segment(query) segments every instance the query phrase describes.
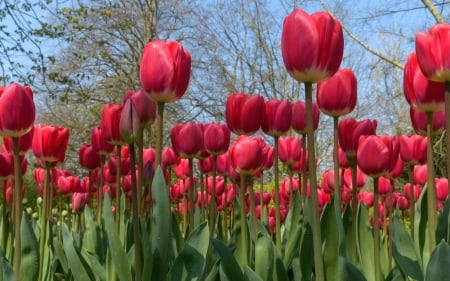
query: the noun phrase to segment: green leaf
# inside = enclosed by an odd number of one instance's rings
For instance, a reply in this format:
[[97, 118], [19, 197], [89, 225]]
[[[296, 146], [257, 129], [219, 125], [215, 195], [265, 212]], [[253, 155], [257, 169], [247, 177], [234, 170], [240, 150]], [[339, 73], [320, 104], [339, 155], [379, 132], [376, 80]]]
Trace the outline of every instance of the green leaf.
[[154, 203], [152, 217], [152, 228], [151, 239], [153, 264], [152, 265], [152, 280], [166, 280], [168, 271], [168, 254], [171, 241], [171, 215], [169, 197], [165, 182], [164, 176], [160, 166], [159, 166], [156, 171], [152, 186], [152, 197]]
[[361, 281], [365, 281], [367, 280], [364, 276], [362, 272], [355, 266], [351, 263], [349, 262], [345, 262], [345, 277], [343, 280]]
[[[99, 225], [97, 223], [93, 212], [91, 208], [87, 204], [83, 213], [85, 229], [84, 232], [83, 242], [83, 246], [88, 253], [96, 255], [100, 258], [100, 260], [104, 258], [103, 254], [101, 237]], [[77, 216], [79, 215], [81, 214], [77, 214]]]
[[180, 253], [177, 257], [173, 266], [169, 274], [171, 280], [199, 280], [203, 276], [205, 267], [206, 257], [208, 251], [209, 241], [209, 231], [208, 224], [204, 222], [194, 229]]
[[361, 264], [361, 269], [368, 281], [375, 281], [374, 256], [374, 242], [371, 225], [370, 224], [370, 219], [367, 207], [363, 204], [359, 204], [357, 215], [357, 232], [358, 230], [357, 239], [357, 243], [359, 259]]
[[414, 240], [416, 248], [419, 252], [420, 257], [419, 262], [421, 263], [421, 267], [425, 268], [428, 262], [430, 256], [428, 237], [429, 233], [428, 228], [428, 221], [427, 198], [427, 190], [428, 188], [426, 184], [423, 190], [421, 195], [416, 203], [415, 207], [414, 230]]
[[117, 275], [121, 281], [132, 281], [131, 267], [127, 259], [127, 255], [123, 247], [117, 231], [116, 224], [112, 212], [111, 205], [111, 201], [109, 195], [105, 193], [103, 208], [103, 212], [102, 216], [103, 220], [103, 226], [107, 236], [108, 240], [108, 244], [112, 263], [117, 273]]
[[271, 279], [274, 267], [274, 250], [273, 243], [271, 239], [268, 235], [260, 234], [256, 240], [255, 253], [255, 270], [256, 274], [264, 280], [269, 280]]
[[312, 273], [314, 265], [313, 252], [313, 236], [312, 229], [309, 223], [304, 225], [304, 229], [301, 240], [299, 252], [300, 252], [300, 264], [301, 272], [303, 280], [307, 281], [311, 280]]
[[151, 248], [152, 250], [151, 244], [151, 240], [149, 236], [147, 228], [146, 229], [147, 224], [141, 220], [141, 232], [143, 252], [144, 262], [143, 266], [142, 279], [145, 280], [150, 280], [151, 276], [152, 263]]
[[438, 219], [438, 223], [436, 231], [436, 241], [439, 241], [444, 240], [448, 242], [450, 242], [449, 231], [450, 222], [449, 224], [450, 216], [450, 196], [445, 202], [442, 212]]
[[71, 234], [66, 224], [63, 224], [62, 227], [63, 240], [64, 250], [66, 254], [68, 262], [69, 267], [73, 274], [75, 280], [83, 281], [92, 280], [96, 280], [90, 268], [86, 267], [86, 262], [82, 260], [82, 258], [79, 254], [74, 246], [74, 242]]
[[15, 281], [14, 277], [14, 273], [13, 269], [5, 259], [3, 256], [1, 259], [1, 271], [0, 278], [2, 278], [2, 281]]
[[450, 281], [450, 275], [447, 270], [450, 264], [450, 247], [443, 239], [434, 250], [431, 255], [429, 263], [427, 267], [426, 276], [426, 281], [432, 281], [436, 280], [445, 281]]
[[21, 280], [37, 280], [39, 273], [39, 245], [30, 221], [27, 216], [23, 212], [22, 216], [20, 232], [21, 238], [21, 255], [20, 274]]
[[247, 245], [247, 248], [245, 248], [242, 242], [242, 235], [247, 235], [247, 241], [251, 241], [250, 240], [248, 225], [248, 220], [245, 220], [247, 224], [242, 227], [241, 222], [240, 215], [241, 217], [239, 200], [236, 198], [234, 201], [234, 227], [231, 236], [230, 242], [237, 250], [234, 251], [234, 255], [236, 259], [240, 265], [247, 264], [247, 261], [245, 260], [245, 256], [244, 252], [250, 253], [250, 245]]
[[345, 271], [345, 258], [343, 262], [341, 257], [345, 257], [346, 253], [345, 252], [345, 234], [340, 211], [337, 201], [337, 197], [332, 197], [335, 199], [330, 204], [329, 211], [322, 218], [326, 226], [324, 234], [325, 238], [323, 254], [325, 273], [326, 280], [334, 279], [339, 280], [343, 280], [343, 276]]
[[287, 232], [288, 234], [284, 252], [283, 262], [286, 268], [290, 266], [301, 237], [302, 229], [301, 215], [302, 205], [300, 193], [299, 194], [298, 189], [295, 194], [294, 201], [294, 205], [292, 209], [288, 214], [288, 218], [285, 220], [289, 222], [289, 227], [285, 227], [289, 230]]
[[258, 276], [258, 274], [253, 271], [250, 267], [246, 266], [244, 267], [244, 271], [245, 279], [248, 281], [258, 281], [269, 280], [267, 279], [263, 279]]
[[393, 241], [393, 255], [397, 264], [401, 270], [405, 275], [410, 277], [416, 280], [423, 280], [423, 276], [421, 264], [419, 256], [414, 245], [413, 241], [409, 235], [405, 227], [397, 216], [393, 216], [391, 224], [391, 230]]
[[216, 239], [212, 239], [211, 242], [214, 248], [220, 256], [220, 270], [219, 268], [220, 276], [220, 280], [244, 281], [245, 279], [241, 268], [231, 252], [222, 241]]

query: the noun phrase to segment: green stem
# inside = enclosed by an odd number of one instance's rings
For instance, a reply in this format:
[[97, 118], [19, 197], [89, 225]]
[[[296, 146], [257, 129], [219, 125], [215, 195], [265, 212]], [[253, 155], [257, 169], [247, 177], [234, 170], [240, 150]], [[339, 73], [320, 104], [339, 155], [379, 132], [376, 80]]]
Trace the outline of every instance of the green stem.
[[2, 195], [3, 200], [2, 205], [2, 221], [1, 225], [2, 229], [1, 228], [2, 238], [2, 252], [5, 253], [6, 253], [7, 243], [7, 230], [6, 226], [7, 222], [6, 197], [6, 179], [1, 179], [1, 185], [2, 191], [3, 197]]
[[244, 258], [243, 263], [241, 266], [244, 269], [247, 264], [248, 266], [249, 258], [249, 243], [247, 233], [247, 225], [245, 209], [245, 194], [246, 176], [242, 174], [241, 173], [240, 177], [239, 200], [240, 210], [241, 237], [242, 245], [241, 253], [242, 251], [242, 257]]
[[120, 232], [120, 223], [121, 205], [120, 200], [121, 202], [121, 196], [122, 192], [121, 185], [121, 172], [122, 166], [121, 161], [122, 163], [121, 154], [122, 147], [120, 144], [115, 146], [118, 152], [116, 160], [116, 201], [115, 205], [116, 209], [115, 216], [116, 214], [116, 224], [118, 231], [119, 234]]
[[410, 164], [408, 164], [408, 177], [410, 185], [410, 194], [408, 199], [409, 199], [410, 204], [409, 208], [410, 218], [410, 229], [411, 237], [414, 241], [414, 223], [415, 211], [414, 207], [415, 207], [414, 189], [413, 172], [414, 166]]
[[256, 214], [255, 197], [253, 187], [253, 183], [251, 182], [250, 181], [248, 185], [249, 197], [250, 208], [252, 220], [252, 230], [253, 238], [256, 245], [256, 243], [258, 232], [258, 227]]
[[314, 134], [313, 123], [312, 100], [312, 83], [306, 81], [305, 85], [306, 107], [307, 129], [306, 127], [309, 169], [309, 174], [311, 194], [311, 214], [312, 220], [311, 224], [312, 228], [313, 236], [314, 262], [315, 266], [316, 281], [324, 281], [324, 270], [322, 252], [322, 247], [320, 223], [320, 218], [318, 202], [317, 183], [316, 173], [315, 154]]
[[[210, 222], [209, 223], [210, 229], [210, 233], [211, 237], [214, 237], [215, 228], [216, 210], [216, 205], [217, 207], [216, 200], [216, 187], [217, 167], [217, 156], [213, 154], [213, 161], [212, 165], [213, 175], [212, 192], [210, 204], [209, 217]], [[225, 191], [225, 195], [226, 197], [226, 193]]]
[[334, 189], [335, 195], [337, 199], [337, 204], [340, 211], [341, 201], [341, 188], [339, 178], [339, 159], [338, 132], [338, 121], [339, 117], [335, 116], [333, 116], [333, 132], [334, 138], [333, 136], [334, 142], [333, 158], [334, 166]]
[[[355, 161], [355, 164], [351, 164], [350, 169], [351, 169], [352, 183], [352, 224], [351, 241], [356, 241], [358, 232], [357, 223], [357, 212], [358, 208], [357, 193], [357, 166]], [[351, 259], [354, 263], [355, 265], [358, 260], [357, 249], [357, 243], [351, 243]]]
[[41, 232], [39, 237], [40, 247], [40, 256], [39, 279], [37, 280], [43, 280], [44, 266], [45, 246], [47, 238], [46, 239], [47, 233], [47, 218], [48, 220], [47, 214], [50, 203], [48, 199], [49, 193], [53, 191], [50, 188], [50, 168], [47, 164], [45, 167], [45, 172], [43, 192], [43, 204], [41, 212], [40, 221]]
[[435, 235], [437, 224], [436, 201], [436, 193], [434, 181], [434, 164], [432, 146], [432, 122], [433, 112], [426, 112], [427, 120], [427, 140], [428, 138], [427, 147], [427, 200], [428, 214], [429, 246], [429, 252], [431, 253], [436, 246]]
[[164, 107], [165, 103], [163, 102], [157, 102], [157, 118], [156, 123], [157, 127], [156, 144], [156, 151], [155, 168], [156, 168], [160, 165], [161, 165], [162, 152], [162, 148], [163, 128], [163, 119]]
[[14, 245], [14, 264], [15, 280], [20, 280], [21, 249], [21, 238], [20, 231], [22, 212], [22, 196], [21, 194], [22, 184], [21, 161], [19, 153], [19, 137], [12, 137], [13, 143], [14, 165], [14, 178], [15, 182], [14, 191], [14, 238], [15, 236]]
[[188, 232], [191, 233], [194, 227], [195, 201], [195, 192], [196, 190], [194, 182], [193, 167], [193, 158], [189, 158], [188, 160], [189, 166], [189, 182], [188, 205], [190, 206], [186, 206], [184, 207], [189, 207], [189, 213], [188, 217], [189, 219]]
[[[101, 155], [101, 166], [99, 174], [99, 183], [97, 191], [97, 221], [99, 225], [101, 225], [102, 219], [102, 207], [103, 193], [104, 173], [103, 168], [105, 161], [105, 156], [103, 155]], [[121, 152], [122, 151], [117, 152], [120, 154]]]
[[379, 196], [378, 191], [378, 185], [379, 179], [380, 178], [376, 177], [373, 179], [374, 187], [374, 249], [375, 277], [375, 281], [381, 281], [380, 255], [380, 239], [379, 235], [378, 214], [378, 200]]
[[274, 174], [275, 196], [275, 210], [276, 230], [275, 234], [276, 242], [276, 248], [278, 252], [281, 256], [282, 253], [281, 240], [281, 220], [280, 209], [279, 188], [279, 171], [278, 150], [278, 137], [274, 137]]
[[134, 251], [135, 273], [135, 280], [139, 281], [141, 278], [142, 267], [141, 264], [141, 244], [139, 223], [139, 207], [138, 203], [140, 199], [138, 196], [137, 188], [136, 171], [135, 162], [136, 164], [136, 156], [134, 144], [129, 144], [130, 156], [130, 170], [131, 174], [132, 196], [132, 205], [133, 227], [133, 235], [135, 246]]
[[143, 145], [144, 129], [140, 127], [140, 131], [138, 135], [137, 142], [137, 158], [138, 174], [139, 176], [137, 180], [137, 198], [138, 208], [140, 216], [143, 216], [144, 212], [144, 208], [145, 200], [147, 194], [147, 190], [143, 191], [144, 186], [143, 181]]
[[[306, 165], [307, 165], [306, 160], [307, 151], [306, 138], [306, 134], [302, 134], [302, 169], [301, 173], [298, 174], [302, 176], [301, 194], [302, 200], [302, 206], [305, 206], [305, 204], [307, 193], [307, 188], [308, 178], [306, 175], [306, 170], [307, 172]], [[304, 220], [303, 220], [304, 222], [306, 221]]]

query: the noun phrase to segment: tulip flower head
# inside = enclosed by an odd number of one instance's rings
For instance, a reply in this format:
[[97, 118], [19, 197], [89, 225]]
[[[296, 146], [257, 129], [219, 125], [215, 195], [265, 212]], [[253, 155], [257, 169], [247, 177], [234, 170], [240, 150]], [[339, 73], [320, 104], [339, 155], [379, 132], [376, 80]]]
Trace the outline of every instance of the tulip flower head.
[[265, 102], [265, 108], [262, 121], [261, 127], [265, 134], [275, 137], [279, 137], [285, 133], [290, 129], [292, 120], [292, 111], [291, 104], [286, 100], [281, 101], [279, 100], [273, 99]]
[[[299, 134], [306, 134], [306, 105], [304, 101], [298, 101], [292, 104], [292, 120], [291, 125], [292, 129], [296, 131]], [[313, 117], [313, 130], [317, 130], [319, 122], [320, 116], [320, 111], [318, 106], [316, 102], [313, 102], [312, 105], [313, 105], [312, 109]]]
[[233, 93], [228, 96], [226, 104], [226, 119], [227, 125], [230, 131], [238, 135], [244, 134], [249, 135], [253, 134], [258, 131], [261, 126], [261, 121], [263, 117], [265, 106], [264, 100], [262, 96], [256, 94], [251, 96], [243, 93]]
[[357, 159], [359, 168], [366, 174], [372, 177], [378, 177], [386, 175], [394, 168], [398, 157], [399, 147], [398, 143], [395, 139], [388, 136], [380, 136], [373, 135], [369, 136], [364, 136], [360, 138], [360, 140], [357, 152]]

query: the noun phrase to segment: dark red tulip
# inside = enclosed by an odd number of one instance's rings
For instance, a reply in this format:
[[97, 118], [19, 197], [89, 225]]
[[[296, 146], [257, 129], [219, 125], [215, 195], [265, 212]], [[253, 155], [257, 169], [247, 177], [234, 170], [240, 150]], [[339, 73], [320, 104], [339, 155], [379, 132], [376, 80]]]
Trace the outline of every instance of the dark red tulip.
[[236, 171], [241, 174], [252, 174], [259, 170], [264, 165], [265, 159], [263, 154], [263, 150], [265, 146], [264, 140], [260, 137], [253, 138], [245, 135], [240, 135], [231, 146], [229, 151], [229, 155], [231, 164]]
[[57, 180], [57, 185], [59, 189], [59, 193], [63, 195], [71, 195], [75, 192], [81, 192], [81, 182], [79, 177], [77, 176], [59, 176]]
[[[366, 182], [366, 176], [357, 166], [356, 171], [357, 176], [356, 178], [356, 182], [357, 188], [363, 188]], [[344, 172], [344, 184], [349, 187], [353, 188], [352, 185], [352, 181], [351, 176], [352, 178], [351, 169], [346, 169]]]
[[142, 128], [146, 128], [151, 126], [154, 122], [156, 118], [156, 103], [151, 99], [149, 97], [145, 92], [146, 91], [140, 90], [137, 91], [127, 90], [124, 96], [123, 104], [125, 105], [127, 100], [130, 99], [132, 100], [136, 110]]
[[94, 170], [100, 167], [102, 162], [101, 159], [100, 154], [96, 151], [94, 149], [92, 145], [84, 144], [83, 143], [80, 147], [79, 152], [79, 160], [81, 167], [82, 167], [89, 170]]
[[228, 128], [234, 133], [238, 135], [245, 134], [250, 135], [258, 131], [261, 126], [265, 106], [264, 100], [262, 96], [258, 95], [247, 95], [243, 93], [233, 93], [228, 96], [226, 104], [226, 120]]
[[372, 207], [374, 203], [374, 194], [373, 192], [363, 191], [358, 193], [358, 199], [367, 207]]
[[204, 127], [204, 145], [205, 149], [209, 154], [214, 155], [219, 155], [225, 153], [228, 149], [230, 142], [231, 133], [229, 129], [226, 124], [212, 123], [207, 123]]
[[72, 210], [75, 212], [82, 212], [87, 204], [87, 203], [89, 199], [88, 193], [81, 192], [77, 192], [72, 195]]
[[390, 179], [387, 178], [382, 176], [382, 177], [379, 178], [378, 193], [381, 195], [385, 195], [389, 194], [389, 193], [392, 189], [391, 183]]
[[[413, 195], [414, 200], [417, 201], [419, 198], [423, 190], [424, 189], [420, 186], [415, 184], [414, 185], [412, 189]], [[410, 198], [411, 194], [411, 183], [406, 183], [403, 187], [403, 191], [404, 195], [406, 198]]]
[[[397, 159], [394, 165], [386, 176], [391, 179], [395, 179], [400, 177], [403, 173], [404, 169], [404, 165], [403, 160], [402, 160], [400, 155], [398, 153]], [[397, 143], [398, 142], [398, 138], [396, 138]]]
[[427, 157], [427, 138], [423, 136], [417, 135], [407, 136], [409, 135], [402, 135], [399, 137], [400, 145], [400, 155], [403, 161], [406, 163], [414, 165], [418, 164], [422, 164], [426, 163]]
[[261, 126], [262, 129], [265, 134], [275, 137], [278, 137], [284, 134], [290, 129], [292, 120], [292, 111], [291, 104], [286, 100], [281, 101], [276, 99], [272, 99], [265, 102], [264, 111]]
[[[125, 175], [129, 173], [130, 169], [130, 154], [129, 147], [127, 146], [122, 146], [121, 149], [120, 153], [121, 161], [120, 166], [120, 170], [121, 171], [117, 171], [118, 151], [116, 150], [114, 155], [113, 156], [109, 158], [107, 165], [109, 169], [109, 172], [114, 178], [118, 172], [120, 172], [120, 175]], [[115, 178], [114, 181], [115, 183]]]
[[37, 159], [50, 165], [55, 166], [59, 163], [64, 162], [66, 150], [68, 145], [69, 139], [69, 130], [65, 128], [39, 124], [35, 126], [33, 137], [32, 145], [32, 149], [33, 153]]
[[189, 160], [184, 158], [182, 159], [181, 159], [179, 163], [175, 166], [174, 171], [175, 174], [177, 178], [181, 179], [188, 178], [189, 176]]
[[264, 159], [263, 164], [261, 168], [262, 171], [271, 169], [273, 165], [274, 161], [274, 147], [270, 146], [265, 143], [264, 144], [263, 151], [263, 155]]
[[422, 165], [415, 165], [413, 169], [413, 182], [418, 185], [423, 186], [427, 183], [427, 177], [428, 169], [426, 164]]
[[106, 104], [103, 108], [101, 116], [101, 125], [100, 125], [103, 136], [108, 143], [115, 145], [123, 145], [124, 143], [120, 133], [120, 119], [122, 110], [122, 106], [117, 104], [110, 105]]
[[279, 138], [278, 145], [278, 150], [280, 162], [290, 165], [300, 160], [302, 155], [302, 145], [300, 139], [295, 137], [289, 136], [284, 136]]
[[[415, 109], [412, 106], [410, 109], [410, 116], [412, 125], [415, 132], [420, 135], [427, 136], [427, 128], [426, 113]], [[445, 110], [441, 110], [433, 113], [432, 122], [432, 135], [437, 135], [442, 133], [445, 129]]]
[[404, 75], [403, 84], [404, 94], [407, 101], [411, 106], [421, 111], [428, 112], [435, 112], [443, 109], [445, 101], [445, 87], [444, 83], [431, 81], [423, 74], [418, 64], [416, 54], [412, 53], [409, 57], [404, 69]]
[[121, 138], [129, 144], [135, 144], [140, 137], [142, 127], [139, 115], [133, 100], [132, 99], [128, 99], [122, 109], [119, 122], [119, 130]]
[[203, 138], [203, 132], [202, 127], [197, 124], [193, 122], [189, 122], [185, 124], [179, 123], [175, 124], [171, 131], [170, 136], [173, 148], [176, 153], [182, 158], [194, 158], [200, 155], [204, 147]]
[[114, 151], [114, 145], [106, 141], [100, 126], [96, 126], [92, 128], [91, 137], [91, 144], [94, 150], [98, 152], [101, 155], [106, 155]]
[[341, 24], [328, 13], [324, 12], [319, 12], [309, 15], [304, 11], [296, 7], [284, 20], [281, 38], [281, 50], [284, 63], [289, 74], [296, 80], [300, 82], [307, 82], [316, 83], [327, 79], [337, 72], [342, 61], [344, 45], [344, 39]]
[[[291, 125], [292, 129], [298, 133], [299, 134], [306, 134], [306, 105], [304, 101], [299, 101], [292, 104], [292, 118]], [[317, 130], [319, 122], [320, 116], [320, 111], [318, 106], [316, 102], [313, 102], [312, 105], [313, 105], [312, 109], [313, 117], [313, 130]]]
[[167, 168], [176, 166], [180, 162], [180, 158], [175, 152], [172, 147], [164, 147], [162, 153], [162, 160], [163, 166]]
[[342, 69], [337, 72], [330, 78], [318, 84], [316, 100], [320, 110], [327, 115], [337, 117], [345, 115], [351, 112], [355, 108], [357, 99], [357, 80], [354, 72], [350, 69]]
[[176, 41], [165, 42], [161, 40], [156, 40], [146, 44], [143, 53], [140, 64], [140, 79], [142, 87], [147, 93], [151, 99], [157, 102], [173, 102], [179, 99], [183, 96], [187, 89], [189, 82], [191, 70], [191, 58], [189, 52], [184, 50], [181, 44]]
[[338, 132], [339, 144], [343, 151], [344, 151], [348, 162], [356, 161], [356, 152], [358, 148], [359, 140], [360, 136], [372, 135], [376, 135], [377, 121], [373, 120], [365, 119], [367, 120], [358, 121], [353, 118], [348, 118], [340, 120], [338, 127]]
[[394, 167], [397, 161], [399, 148], [398, 143], [392, 138], [388, 136], [380, 136], [373, 135], [369, 136], [361, 136], [357, 152], [357, 160], [359, 168], [366, 174], [372, 177], [377, 177], [387, 175]]
[[[23, 135], [18, 138], [19, 142], [19, 155], [25, 155], [31, 148], [34, 130], [34, 126], [29, 132], [24, 135]], [[12, 138], [7, 137], [3, 137], [3, 145], [7, 151], [13, 153], [13, 143]]]
[[0, 153], [0, 179], [3, 179], [14, 176], [14, 159], [12, 154], [4, 152], [5, 153]]
[[427, 33], [420, 32], [416, 35], [415, 50], [416, 48], [417, 59], [421, 69], [425, 76], [432, 80], [441, 82], [450, 81], [450, 43], [449, 39], [450, 33], [450, 25], [446, 23], [438, 24], [431, 27]]
[[33, 99], [33, 91], [27, 86], [23, 86], [17, 83], [13, 83], [0, 91], [0, 135], [4, 137], [19, 137], [24, 135], [32, 129], [35, 120], [36, 112], [35, 105]]
[[216, 167], [217, 169], [217, 173], [224, 176], [228, 175], [228, 170], [230, 165], [228, 153], [227, 152], [223, 154], [218, 156], [217, 159], [217, 163]]
[[443, 202], [447, 199], [449, 191], [448, 188], [448, 179], [446, 178], [437, 178], [435, 179], [436, 191], [436, 199]]

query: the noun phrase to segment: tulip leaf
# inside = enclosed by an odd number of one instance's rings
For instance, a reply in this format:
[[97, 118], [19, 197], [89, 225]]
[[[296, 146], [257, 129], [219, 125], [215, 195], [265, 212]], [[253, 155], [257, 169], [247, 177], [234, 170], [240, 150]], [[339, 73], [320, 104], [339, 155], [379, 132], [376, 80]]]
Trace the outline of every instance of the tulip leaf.
[[285, 267], [288, 268], [293, 258], [299, 242], [301, 237], [302, 228], [301, 215], [301, 207], [302, 207], [300, 194], [297, 189], [294, 199], [294, 204], [293, 208], [289, 211], [287, 220], [289, 223], [288, 234], [286, 243], [285, 248], [283, 260]]
[[375, 276], [374, 261], [374, 241], [372, 232], [372, 228], [370, 222], [369, 213], [367, 207], [363, 204], [359, 204], [357, 215], [357, 232], [358, 230], [357, 239], [357, 244], [358, 254], [361, 266], [361, 269], [368, 281], [374, 281]]
[[13, 269], [3, 256], [0, 259], [1, 262], [0, 267], [0, 281], [14, 281], [14, 273]]
[[450, 276], [447, 270], [450, 263], [450, 247], [443, 239], [434, 250], [431, 255], [429, 263], [427, 268], [426, 275], [426, 281], [433, 281], [435, 280], [446, 281], [450, 280]]
[[274, 250], [273, 243], [270, 237], [264, 234], [260, 234], [256, 240], [255, 251], [255, 270], [256, 274], [264, 280], [270, 280], [273, 272], [274, 266]]
[[419, 262], [421, 263], [421, 267], [425, 268], [428, 263], [429, 258], [430, 254], [428, 244], [428, 221], [427, 198], [427, 190], [428, 188], [426, 184], [423, 190], [421, 195], [416, 203], [415, 207], [414, 230], [414, 240], [416, 248], [419, 252], [420, 257]]
[[405, 227], [397, 216], [393, 216], [391, 224], [391, 230], [393, 242], [393, 255], [397, 264], [402, 272], [406, 275], [416, 280], [423, 280], [423, 276], [421, 264], [420, 259], [415, 247], [412, 239], [409, 235]]
[[304, 225], [304, 230], [302, 234], [302, 238], [301, 239], [299, 253], [300, 251], [300, 263], [301, 273], [303, 280], [308, 281], [312, 280], [312, 275], [314, 264], [314, 260], [311, 256], [311, 253], [313, 253], [313, 236], [312, 229], [309, 223]]
[[103, 226], [105, 230], [108, 241], [109, 251], [111, 256], [111, 260], [114, 267], [120, 280], [127, 281], [132, 281], [131, 271], [131, 267], [127, 259], [126, 253], [122, 245], [112, 213], [111, 202], [109, 195], [105, 194], [104, 200], [102, 218], [103, 216]]
[[234, 245], [236, 249], [241, 249], [234, 251], [234, 255], [236, 259], [240, 265], [247, 264], [246, 257], [246, 253], [250, 253], [249, 245], [244, 246], [242, 240], [242, 235], [247, 235], [247, 241], [250, 241], [248, 226], [248, 221], [245, 219], [246, 225], [242, 226], [240, 216], [242, 215], [240, 212], [240, 206], [239, 201], [235, 198], [234, 204], [235, 208], [234, 209], [234, 228], [232, 234], [231, 241], [234, 241]]
[[287, 271], [280, 256], [275, 248], [276, 247], [273, 247], [273, 251], [275, 258], [274, 265], [274, 269], [272, 277], [274, 281], [288, 281]]
[[187, 240], [183, 248], [177, 257], [169, 273], [170, 277], [170, 280], [197, 280], [201, 279], [204, 273], [206, 260], [209, 244], [209, 231], [208, 224], [204, 222], [194, 229]]
[[248, 281], [257, 281], [270, 280], [268, 279], [263, 279], [254, 271], [249, 267], [247, 266], [244, 267], [244, 271], [245, 279]]
[[444, 240], [450, 243], [450, 239], [449, 234], [450, 233], [449, 229], [450, 223], [449, 224], [450, 218], [450, 197], [445, 201], [441, 215], [439, 217], [436, 232], [436, 241], [439, 241]]
[[[364, 276], [362, 272], [354, 265], [352, 263], [343, 261], [345, 264], [345, 276], [343, 280], [361, 281], [365, 281], [367, 280]], [[342, 259], [342, 257], [339, 258]]]
[[339, 206], [337, 202], [337, 197], [334, 197], [334, 199], [331, 203], [326, 214], [322, 218], [325, 232], [324, 234], [325, 238], [323, 254], [325, 273], [326, 279], [329, 280], [333, 278], [337, 278], [337, 280], [343, 280], [343, 275], [345, 271], [345, 233]]
[[99, 226], [96, 221], [94, 214], [91, 208], [87, 204], [83, 213], [84, 217], [84, 224], [85, 228], [84, 233], [83, 246], [88, 253], [96, 255], [101, 259], [103, 258], [103, 254], [102, 247], [100, 230]]
[[21, 252], [20, 275], [20, 280], [37, 280], [39, 273], [39, 263], [40, 259], [39, 254], [39, 245], [35, 234], [30, 221], [27, 216], [23, 212], [20, 229], [21, 241]]
[[82, 257], [74, 245], [74, 241], [70, 232], [66, 224], [63, 224], [62, 227], [63, 243], [65, 252], [68, 260], [68, 264], [71, 271], [75, 280], [80, 280], [78, 281], [87, 280], [95, 280], [94, 274], [88, 266], [86, 261]]
[[386, 280], [384, 281], [405, 281], [406, 279], [406, 278], [403, 274], [401, 270], [397, 267], [397, 266], [393, 268], [386, 278]]
[[147, 223], [141, 220], [141, 235], [143, 251], [143, 262], [144, 260], [143, 266], [142, 279], [145, 280], [150, 280], [151, 276], [152, 257], [151, 254], [151, 240], [148, 233], [147, 227]]
[[152, 266], [152, 280], [166, 280], [168, 271], [168, 256], [171, 239], [171, 216], [169, 196], [164, 177], [161, 167], [159, 166], [156, 171], [152, 186], [152, 195], [154, 206], [153, 205], [151, 241], [152, 249], [152, 257], [153, 261]]
[[222, 241], [216, 239], [212, 239], [211, 242], [215, 250], [220, 256], [220, 267], [219, 272], [220, 276], [220, 280], [240, 281], [244, 281], [245, 279], [241, 268], [231, 252]]

